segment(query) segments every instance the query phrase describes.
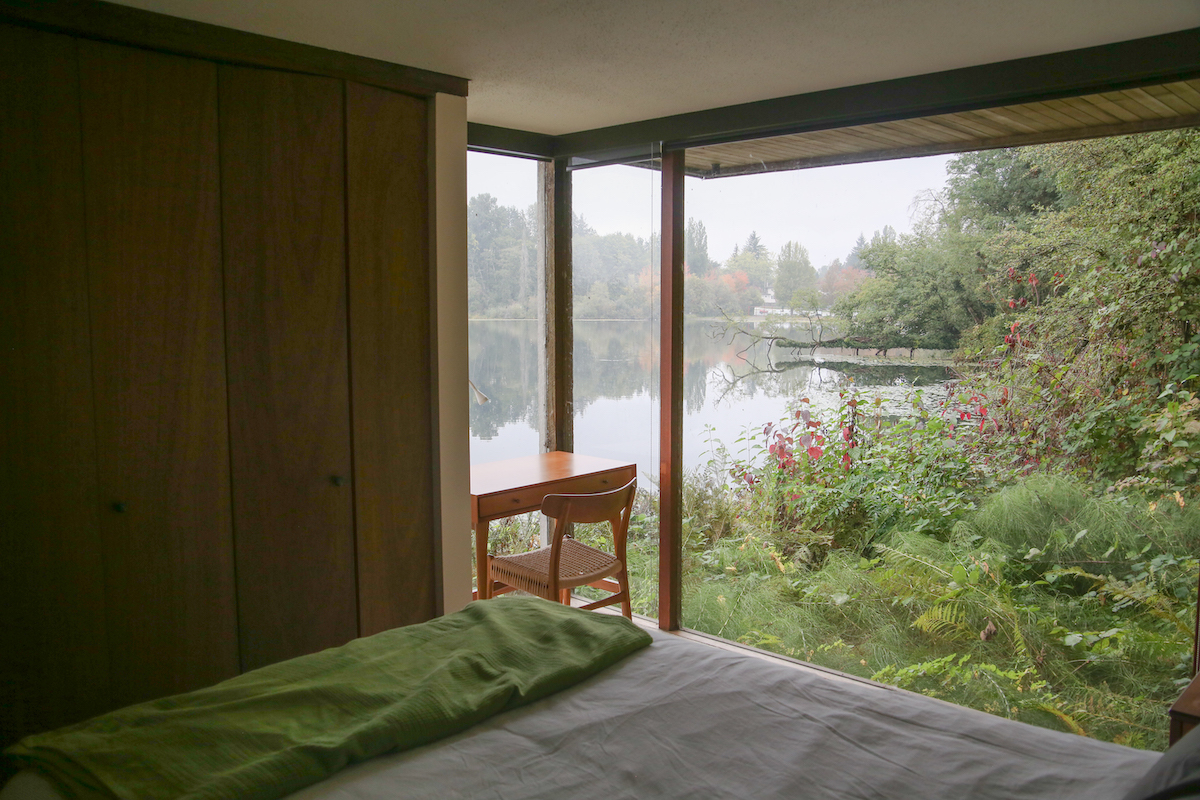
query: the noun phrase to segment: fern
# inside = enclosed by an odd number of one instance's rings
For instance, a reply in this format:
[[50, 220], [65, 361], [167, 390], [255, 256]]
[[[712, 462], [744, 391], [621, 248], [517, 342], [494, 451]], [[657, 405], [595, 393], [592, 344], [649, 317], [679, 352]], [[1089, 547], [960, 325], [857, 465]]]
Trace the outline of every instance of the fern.
[[1138, 606], [1154, 617], [1170, 622], [1185, 636], [1191, 637], [1192, 631], [1190, 623], [1180, 618], [1175, 611], [1175, 602], [1158, 591], [1145, 580], [1130, 582], [1123, 581], [1112, 576], [1090, 573], [1077, 566], [1049, 570], [1046, 574], [1048, 578], [1056, 578], [1066, 575], [1078, 576], [1093, 581], [1093, 590], [1100, 596], [1111, 598], [1114, 610], [1121, 610], [1131, 606]]
[[942, 636], [952, 632], [969, 635], [973, 632], [966, 623], [962, 607], [952, 603], [939, 603], [930, 607], [916, 619], [912, 622], [912, 626], [934, 637]]
[[1081, 736], [1089, 736], [1081, 724], [1070, 715], [1057, 708], [1049, 703], [1039, 703], [1032, 707], [1050, 714], [1057, 718], [1072, 732]]

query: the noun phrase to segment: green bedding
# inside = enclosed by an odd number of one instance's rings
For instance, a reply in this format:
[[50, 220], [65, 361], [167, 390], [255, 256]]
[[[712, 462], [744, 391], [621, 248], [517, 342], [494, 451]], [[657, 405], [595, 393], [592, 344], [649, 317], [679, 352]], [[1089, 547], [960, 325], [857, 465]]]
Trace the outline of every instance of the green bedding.
[[493, 715], [533, 701], [574, 684], [650, 643], [649, 635], [621, 617], [581, 611], [539, 599], [514, 597], [471, 603], [465, 610], [427, 622], [352, 641], [344, 646], [258, 669], [205, 689], [131, 706], [70, 727], [25, 738], [5, 752], [20, 766], [40, 770], [70, 796], [82, 798], [199, 798], [253, 800], [277, 798], [328, 777], [349, 764], [395, 749], [411, 748], [451, 735]]

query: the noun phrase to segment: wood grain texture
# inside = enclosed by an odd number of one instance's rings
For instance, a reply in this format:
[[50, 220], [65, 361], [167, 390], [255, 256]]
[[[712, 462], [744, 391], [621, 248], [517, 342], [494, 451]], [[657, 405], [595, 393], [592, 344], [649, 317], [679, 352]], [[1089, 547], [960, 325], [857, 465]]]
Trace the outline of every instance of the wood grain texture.
[[343, 643], [357, 635], [347, 330], [344, 202], [343, 83], [337, 80], [248, 68], [220, 67], [221, 147], [226, 312], [228, 332], [229, 411], [234, 490], [234, 513], [242, 668], [249, 669]]
[[359, 634], [365, 635], [432, 618], [435, 612], [434, 442], [429, 227], [428, 113], [425, 100], [348, 82], [346, 92], [348, 264], [358, 586]]
[[681, 626], [682, 568], [682, 485], [683, 373], [685, 214], [684, 203], [685, 151], [665, 152], [662, 157], [661, 300], [660, 377], [659, 554], [658, 619], [661, 630], [678, 630]]
[[[568, 170], [569, 159], [554, 159], [552, 166], [552, 211], [552, 218], [547, 225], [553, 225], [553, 255], [546, 272], [544, 301], [547, 344], [546, 373], [548, 416], [546, 422], [548, 450], [574, 451], [573, 420], [573, 320], [572, 173]], [[547, 339], [552, 336], [554, 342], [552, 350]]]
[[74, 722], [105, 710], [109, 705], [108, 654], [105, 630], [103, 568], [97, 506], [96, 466], [86, 268], [76, 52], [74, 39], [0, 24], [0, 254], [0, 420], [0, 608], [0, 749], [28, 733]]
[[231, 531], [219, 220], [216, 69], [212, 63], [80, 40], [79, 47], [93, 365], [108, 629], [114, 700], [118, 705], [196, 688], [236, 674], [237, 652]]

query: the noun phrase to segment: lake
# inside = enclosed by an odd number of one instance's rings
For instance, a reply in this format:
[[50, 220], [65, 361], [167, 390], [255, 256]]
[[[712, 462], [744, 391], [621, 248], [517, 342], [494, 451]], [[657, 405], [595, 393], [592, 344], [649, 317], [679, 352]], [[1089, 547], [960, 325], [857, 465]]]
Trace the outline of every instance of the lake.
[[[857, 389], [864, 398], [882, 397], [886, 416], [908, 414], [913, 387], [922, 389], [926, 408], [934, 409], [945, 398], [952, 375], [945, 353], [919, 351], [914, 358], [855, 356], [852, 351], [820, 350], [814, 355], [758, 345], [751, 347], [744, 336], [730, 342], [711, 321], [697, 320], [685, 322], [684, 387], [684, 469], [695, 470], [707, 465], [719, 441], [735, 454], [746, 452], [748, 434], [760, 433], [765, 423], [781, 420], [798, 397], [809, 397], [816, 418], [839, 407], [839, 392]], [[574, 398], [575, 451], [592, 455], [638, 462], [639, 476], [657, 476], [659, 416], [658, 323], [647, 321], [575, 321]], [[481, 405], [471, 401], [471, 463], [484, 463], [538, 452], [538, 373], [537, 322], [530, 320], [474, 320], [469, 323], [470, 378], [491, 401]]]

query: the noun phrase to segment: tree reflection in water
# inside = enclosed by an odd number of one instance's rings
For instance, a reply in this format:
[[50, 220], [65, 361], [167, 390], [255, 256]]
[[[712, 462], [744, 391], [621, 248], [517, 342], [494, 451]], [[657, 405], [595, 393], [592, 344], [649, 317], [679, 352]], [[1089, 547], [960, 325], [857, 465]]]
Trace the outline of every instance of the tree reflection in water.
[[[934, 408], [945, 395], [947, 382], [954, 376], [945, 362], [918, 355], [917, 360], [858, 357], [837, 351], [795, 355], [776, 349], [769, 363], [762, 346], [748, 349], [713, 334], [714, 323], [695, 319], [685, 324], [684, 405], [684, 467], [698, 468], [707, 462], [709, 445], [707, 427], [733, 450], [738, 438], [784, 416], [791, 401], [807, 395], [815, 408], [835, 408], [839, 392], [854, 388], [867, 397], [882, 396], [885, 414], [903, 414], [912, 387], [923, 388], [927, 408]], [[639, 462], [639, 474], [649, 477], [657, 475], [658, 383], [658, 325], [649, 321], [576, 321], [574, 331], [574, 402], [576, 451]], [[471, 457], [474, 464], [538, 452], [538, 371], [537, 322], [530, 320], [478, 320], [470, 322], [470, 377], [492, 402], [471, 406]]]

